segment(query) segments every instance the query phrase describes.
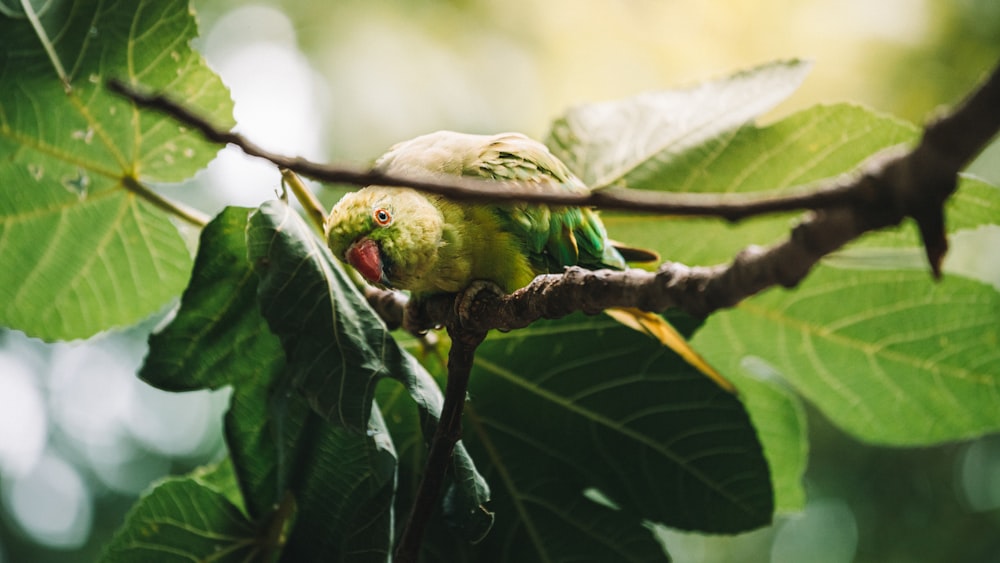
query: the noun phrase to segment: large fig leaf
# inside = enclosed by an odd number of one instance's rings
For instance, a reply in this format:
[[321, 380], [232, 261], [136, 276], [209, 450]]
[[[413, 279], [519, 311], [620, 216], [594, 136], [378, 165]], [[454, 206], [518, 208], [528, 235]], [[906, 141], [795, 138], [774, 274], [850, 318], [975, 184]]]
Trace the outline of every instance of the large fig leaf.
[[83, 338], [107, 328], [131, 324], [151, 314], [181, 291], [191, 265], [190, 255], [168, 215], [139, 195], [149, 192], [148, 182], [176, 182], [190, 177], [216, 154], [218, 147], [163, 115], [142, 111], [105, 89], [104, 82], [111, 77], [168, 93], [223, 127], [232, 125], [232, 103], [226, 88], [189, 44], [198, 30], [186, 0], [93, 1], [54, 0], [45, 2], [13, 2], [0, 13], [0, 158], [0, 252], [5, 258], [0, 274], [0, 324], [49, 340]]

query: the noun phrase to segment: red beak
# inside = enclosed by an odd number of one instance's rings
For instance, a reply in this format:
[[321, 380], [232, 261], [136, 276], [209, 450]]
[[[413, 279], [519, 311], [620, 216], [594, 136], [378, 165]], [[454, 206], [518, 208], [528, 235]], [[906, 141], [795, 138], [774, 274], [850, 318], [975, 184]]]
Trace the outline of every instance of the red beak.
[[383, 267], [380, 250], [376, 242], [367, 238], [363, 238], [353, 243], [346, 251], [346, 261], [354, 268], [369, 282], [379, 284], [385, 285]]

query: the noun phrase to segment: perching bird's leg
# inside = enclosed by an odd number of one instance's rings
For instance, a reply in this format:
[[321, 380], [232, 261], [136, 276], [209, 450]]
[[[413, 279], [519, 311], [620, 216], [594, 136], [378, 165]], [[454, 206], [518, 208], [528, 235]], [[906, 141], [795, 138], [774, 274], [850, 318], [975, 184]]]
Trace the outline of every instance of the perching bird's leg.
[[422, 335], [433, 329], [440, 328], [440, 325], [435, 324], [427, 314], [423, 302], [411, 297], [406, 303], [403, 313], [402, 327], [407, 331], [415, 335]]
[[461, 324], [467, 324], [466, 321], [470, 319], [474, 313], [474, 306], [476, 300], [484, 291], [501, 297], [507, 294], [497, 284], [486, 280], [473, 280], [465, 290], [458, 294], [455, 301], [455, 311]]

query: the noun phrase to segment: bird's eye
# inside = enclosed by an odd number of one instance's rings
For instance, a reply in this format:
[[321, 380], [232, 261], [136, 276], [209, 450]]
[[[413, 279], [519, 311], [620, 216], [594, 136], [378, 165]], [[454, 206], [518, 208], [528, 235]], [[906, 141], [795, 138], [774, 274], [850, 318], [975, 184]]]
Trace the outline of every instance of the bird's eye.
[[373, 218], [376, 224], [380, 226], [388, 226], [392, 221], [392, 217], [389, 211], [383, 208], [376, 208], [373, 213]]

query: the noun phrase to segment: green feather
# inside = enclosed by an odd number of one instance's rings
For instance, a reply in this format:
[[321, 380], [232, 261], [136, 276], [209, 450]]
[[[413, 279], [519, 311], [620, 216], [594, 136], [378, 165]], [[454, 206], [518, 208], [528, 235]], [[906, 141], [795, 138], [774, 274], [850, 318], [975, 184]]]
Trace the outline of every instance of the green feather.
[[[624, 259], [608, 242], [606, 232], [596, 213], [589, 209], [531, 204], [494, 205], [505, 228], [521, 239], [537, 274], [561, 272], [565, 266], [580, 265], [591, 269], [604, 268], [623, 269], [626, 265]], [[517, 133], [506, 133], [483, 139], [481, 155], [462, 171], [464, 175], [500, 180], [513, 180], [527, 183], [542, 191], [562, 191], [585, 193], [589, 190], [543, 144]]]

